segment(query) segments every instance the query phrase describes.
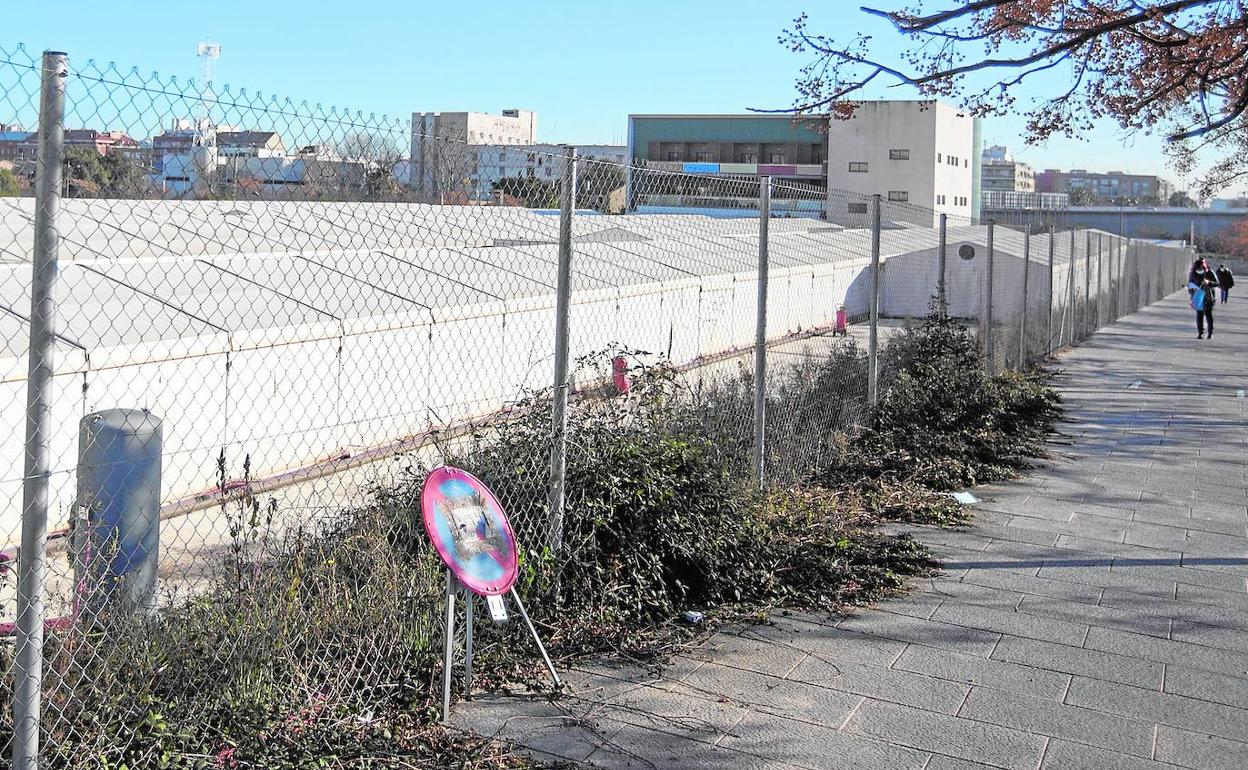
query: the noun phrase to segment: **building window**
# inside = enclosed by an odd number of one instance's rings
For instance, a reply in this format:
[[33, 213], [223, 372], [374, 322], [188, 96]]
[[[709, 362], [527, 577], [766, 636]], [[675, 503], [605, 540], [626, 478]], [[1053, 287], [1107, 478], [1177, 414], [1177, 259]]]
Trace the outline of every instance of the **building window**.
[[709, 162], [712, 160], [710, 152], [695, 152], [695, 162]]
[[668, 162], [676, 161], [680, 160], [680, 151], [671, 150], [666, 153], [666, 158]]
[[752, 164], [757, 163], [757, 157], [755, 153], [741, 153], [739, 162], [743, 163]]
[[939, 153], [937, 155], [937, 162], [940, 163], [942, 162], [942, 155], [943, 154]]
[[772, 152], [774, 153], [770, 153], [769, 159], [769, 163], [774, 164], [784, 164], [786, 161], [785, 155], [782, 153]]
[[825, 161], [824, 153], [824, 149], [822, 145], [812, 145], [811, 160], [812, 164], [821, 164]]
[[889, 160], [910, 160], [910, 149], [889, 149]]
[[852, 203], [848, 203], [848, 214], [868, 214], [868, 204], [864, 202], [858, 203], [850, 202]]
[[868, 173], [868, 162], [850, 162], [848, 165], [848, 171], [851, 173]]
[[909, 198], [908, 191], [900, 191], [890, 190], [888, 193], [888, 200], [892, 202], [908, 202]]
[[969, 168], [969, 159], [965, 160], [964, 161], [964, 166], [965, 168]]

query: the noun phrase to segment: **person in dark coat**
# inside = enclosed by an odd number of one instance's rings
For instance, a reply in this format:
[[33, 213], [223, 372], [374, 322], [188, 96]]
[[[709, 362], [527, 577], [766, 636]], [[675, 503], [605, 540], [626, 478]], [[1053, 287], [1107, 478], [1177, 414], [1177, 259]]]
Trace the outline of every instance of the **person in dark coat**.
[[1220, 289], [1220, 300], [1223, 304], [1227, 302], [1229, 291], [1234, 285], [1234, 277], [1232, 271], [1224, 264], [1220, 264], [1215, 273]]
[[1208, 328], [1208, 337], [1212, 339], [1213, 327], [1213, 309], [1216, 299], [1213, 291], [1218, 287], [1217, 278], [1213, 271], [1208, 269], [1204, 261], [1198, 259], [1193, 265], [1189, 275], [1188, 289], [1191, 300], [1191, 306], [1196, 313], [1196, 318], [1198, 333], [1198, 340], [1205, 337], [1206, 325]]

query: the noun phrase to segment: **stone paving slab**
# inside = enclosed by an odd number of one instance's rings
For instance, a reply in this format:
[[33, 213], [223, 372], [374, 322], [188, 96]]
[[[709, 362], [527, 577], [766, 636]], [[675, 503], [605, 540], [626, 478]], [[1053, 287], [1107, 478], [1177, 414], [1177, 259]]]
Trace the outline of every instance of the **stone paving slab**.
[[781, 613], [772, 624], [720, 632], [660, 672], [595, 665], [568, 672], [573, 695], [554, 703], [493, 696], [457, 708], [456, 724], [519, 741], [542, 755], [602, 768], [858, 768], [1088, 770], [1248, 768], [1248, 400], [1235, 397], [1248, 383], [1248, 302], [1218, 305], [1218, 342], [1196, 341], [1184, 296], [1178, 295], [1109, 327], [1061, 358], [1058, 381], [1069, 413], [1046, 458], [1028, 478], [979, 488], [976, 525], [957, 529], [912, 528], [946, 564], [944, 575], [916, 583], [916, 593], [847, 618]]

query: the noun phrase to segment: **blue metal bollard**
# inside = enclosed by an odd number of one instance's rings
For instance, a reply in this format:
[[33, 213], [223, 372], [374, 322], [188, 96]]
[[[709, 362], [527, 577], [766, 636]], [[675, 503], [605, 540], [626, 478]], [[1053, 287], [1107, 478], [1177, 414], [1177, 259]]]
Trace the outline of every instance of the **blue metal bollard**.
[[159, 539], [163, 431], [161, 420], [144, 409], [110, 409], [87, 415], [80, 422], [77, 506], [86, 519], [77, 523], [86, 530], [77, 534], [77, 615], [89, 623], [116, 609], [144, 617], [155, 611]]

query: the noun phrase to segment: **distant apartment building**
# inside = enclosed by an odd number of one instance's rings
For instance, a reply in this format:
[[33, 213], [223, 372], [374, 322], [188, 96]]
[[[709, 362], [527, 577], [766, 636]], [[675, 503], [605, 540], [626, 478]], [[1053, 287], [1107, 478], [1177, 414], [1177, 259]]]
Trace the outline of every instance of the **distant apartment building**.
[[1048, 169], [1036, 175], [1036, 190], [1040, 192], [1070, 194], [1073, 201], [1078, 196], [1101, 202], [1109, 202], [1122, 199], [1130, 199], [1141, 202], [1165, 205], [1175, 190], [1169, 181], [1154, 175], [1132, 174], [1116, 171], [1101, 173], [1078, 169], [1067, 171]]
[[215, 135], [215, 144], [220, 155], [227, 157], [275, 158], [286, 155], [286, 150], [280, 135], [273, 131], [243, 131], [239, 130], [227, 131], [218, 130]]
[[997, 145], [985, 149], [982, 155], [981, 185], [985, 194], [992, 191], [1019, 193], [1036, 193], [1035, 173], [1033, 168], [1028, 164], [1015, 160], [1007, 147]]
[[32, 134], [26, 131], [6, 125], [0, 133], [0, 161], [14, 161], [24, 158], [24, 145]]
[[364, 163], [312, 156], [258, 155], [217, 155], [215, 165], [206, 166], [203, 153], [192, 152], [165, 156], [162, 173], [159, 177], [162, 190], [169, 198], [200, 197], [210, 194], [240, 199], [279, 199], [312, 200], [322, 196], [336, 200], [356, 196], [363, 190], [367, 172]]
[[[141, 144], [122, 131], [100, 131], [93, 129], [66, 129], [63, 133], [64, 149], [85, 148], [92, 149], [102, 156], [111, 150], [116, 150], [133, 157], [141, 155], [145, 149]], [[4, 132], [0, 137], [0, 159], [8, 160], [29, 159], [33, 160], [36, 156], [38, 145], [38, 132]]]
[[1231, 211], [1248, 209], [1248, 197], [1241, 197], [1239, 198], [1222, 198], [1212, 199], [1209, 203], [1209, 209], [1216, 211]]
[[506, 109], [500, 114], [469, 112], [436, 112], [412, 113], [410, 185], [420, 194], [431, 199], [449, 196], [469, 197], [473, 195], [472, 175], [477, 163], [476, 153], [472, 146], [508, 146], [531, 145], [537, 142], [537, 117], [535, 112], [516, 109]]
[[630, 178], [629, 198], [632, 206], [679, 200], [695, 206], [701, 198], [722, 198], [732, 190], [726, 179], [755, 180], [764, 174], [783, 184], [778, 194], [818, 200], [823, 216], [837, 222], [867, 214], [865, 197], [878, 194], [887, 202], [908, 205], [911, 209], [971, 218], [977, 214], [979, 161], [977, 120], [958, 112], [954, 107], [935, 101], [879, 101], [861, 103], [850, 120], [782, 115], [632, 115], [629, 120], [629, 157], [635, 165], [660, 171], [681, 172], [680, 191], [663, 190], [663, 177], [635, 172]]
[[197, 122], [189, 119], [176, 119], [171, 122], [169, 129], [153, 137], [151, 141], [151, 150], [153, 158], [153, 168], [156, 173], [161, 173], [163, 166], [163, 160], [166, 156], [179, 155], [190, 153], [197, 143], [202, 144], [209, 140], [215, 142], [217, 132], [236, 132], [237, 128], [226, 125], [216, 125], [202, 118], [198, 122], [200, 128], [196, 128]]
[[[528, 145], [472, 145], [470, 150], [473, 163], [470, 177], [475, 200], [482, 201], [494, 199], [497, 186], [503, 179], [536, 179], [546, 182], [557, 182], [562, 176], [567, 145], [554, 144], [532, 144]], [[579, 158], [591, 163], [624, 165], [627, 155], [627, 147], [618, 145], [575, 145]], [[581, 168], [584, 173], [590, 167], [582, 163]]]

